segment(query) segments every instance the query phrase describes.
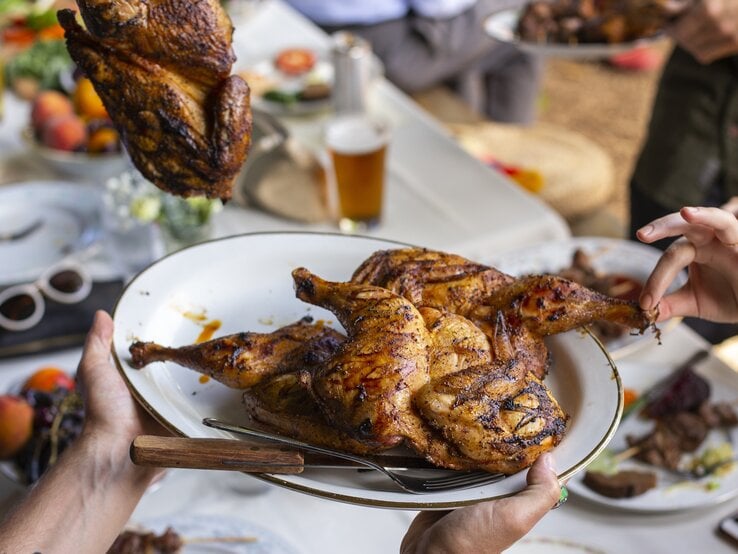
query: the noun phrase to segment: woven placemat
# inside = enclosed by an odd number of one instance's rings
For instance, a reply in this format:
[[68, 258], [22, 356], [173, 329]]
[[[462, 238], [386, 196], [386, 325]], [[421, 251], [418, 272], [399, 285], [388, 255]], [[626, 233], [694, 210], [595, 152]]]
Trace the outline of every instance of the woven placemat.
[[0, 158], [0, 185], [36, 180], [48, 180], [59, 179], [59, 176], [55, 173], [42, 162], [28, 153], [20, 153], [9, 156]]
[[539, 171], [545, 180], [539, 196], [565, 218], [574, 218], [588, 213], [604, 205], [610, 198], [614, 190], [614, 167], [611, 158], [601, 147], [582, 135], [550, 124], [540, 123], [530, 127], [485, 122], [476, 124], [454, 124], [448, 125], [463, 147], [473, 155], [486, 160], [493, 159], [503, 164]]
[[304, 148], [299, 148], [292, 142], [284, 146], [250, 160], [239, 177], [234, 196], [236, 203], [242, 202], [250, 204], [284, 218], [304, 223], [322, 223], [332, 218], [329, 204], [327, 175], [323, 166], [312, 152]]

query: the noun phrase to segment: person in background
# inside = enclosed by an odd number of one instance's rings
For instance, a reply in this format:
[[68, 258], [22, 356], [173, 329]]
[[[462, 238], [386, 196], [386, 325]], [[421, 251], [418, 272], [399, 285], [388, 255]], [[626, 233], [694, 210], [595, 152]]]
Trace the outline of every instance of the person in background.
[[375, 53], [383, 62], [387, 78], [407, 93], [417, 93], [441, 84], [449, 84], [472, 107], [493, 121], [527, 124], [534, 122], [542, 66], [540, 58], [520, 51], [513, 46], [496, 42], [485, 34], [483, 23], [490, 14], [523, 1], [509, 0], [380, 0], [372, 2], [357, 0], [287, 0], [290, 5], [330, 33], [340, 30], [352, 31], [370, 42]]
[[[677, 45], [664, 69], [655, 99], [648, 133], [632, 176], [630, 186], [630, 238], [637, 239], [636, 231], [649, 221], [688, 205], [721, 206], [738, 193], [738, 2], [730, 0], [696, 0], [694, 5], [673, 24], [668, 32]], [[686, 322], [713, 344], [738, 333], [738, 326], [710, 324], [704, 321], [690, 320]], [[663, 250], [670, 242], [662, 238], [653, 244]]]
[[[122, 378], [109, 359], [114, 324], [106, 312], [98, 312], [86, 341], [77, 373], [85, 404], [85, 424], [80, 437], [65, 450], [58, 462], [47, 471], [18, 506], [0, 524], [0, 553], [67, 552], [98, 554], [107, 551], [122, 530], [146, 489], [159, 474], [159, 470], [134, 466], [129, 457], [130, 443], [140, 434], [160, 434], [164, 431], [132, 398]], [[456, 553], [502, 551], [520, 538], [558, 502], [560, 489], [551, 454], [540, 456], [528, 473], [528, 487], [516, 496], [466, 507], [452, 512], [426, 512], [419, 515], [410, 527], [402, 544], [403, 554], [439, 552]]]

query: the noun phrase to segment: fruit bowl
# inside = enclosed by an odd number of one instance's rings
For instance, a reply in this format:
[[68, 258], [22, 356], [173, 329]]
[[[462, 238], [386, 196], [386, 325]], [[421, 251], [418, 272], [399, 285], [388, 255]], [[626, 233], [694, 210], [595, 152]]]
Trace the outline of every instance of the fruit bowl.
[[39, 158], [57, 173], [73, 178], [103, 182], [113, 176], [118, 175], [128, 168], [130, 163], [127, 155], [124, 151], [93, 153], [61, 150], [42, 145], [35, 137], [31, 128], [26, 128], [22, 134], [24, 140], [31, 150], [34, 156]]
[[75, 392], [75, 383], [72, 374], [54, 366], [45, 366], [37, 370], [21, 383], [11, 385], [0, 397], [0, 474], [21, 486], [29, 486], [36, 482], [47, 469], [52, 466], [62, 453], [81, 433], [84, 417], [84, 410], [81, 397]]

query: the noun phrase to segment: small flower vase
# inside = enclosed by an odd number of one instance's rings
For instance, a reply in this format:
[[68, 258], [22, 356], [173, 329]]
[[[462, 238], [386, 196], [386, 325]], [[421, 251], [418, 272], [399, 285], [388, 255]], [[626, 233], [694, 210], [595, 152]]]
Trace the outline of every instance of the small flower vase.
[[173, 252], [194, 244], [210, 239], [213, 233], [212, 215], [214, 211], [213, 201], [201, 198], [194, 198], [186, 199], [166, 194], [162, 199], [161, 213], [158, 221], [167, 252]]

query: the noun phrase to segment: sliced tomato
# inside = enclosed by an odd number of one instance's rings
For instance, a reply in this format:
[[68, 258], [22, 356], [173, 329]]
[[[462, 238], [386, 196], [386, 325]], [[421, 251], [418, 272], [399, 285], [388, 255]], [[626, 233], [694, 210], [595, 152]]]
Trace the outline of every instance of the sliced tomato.
[[30, 46], [35, 41], [36, 33], [32, 30], [26, 27], [12, 26], [2, 30], [2, 42], [3, 42], [9, 45], [20, 46]]
[[625, 388], [624, 391], [624, 408], [627, 408], [637, 400], [639, 396], [638, 392], [633, 389]]
[[316, 54], [311, 50], [303, 48], [290, 48], [280, 51], [275, 59], [274, 63], [277, 68], [284, 73], [292, 76], [302, 74], [312, 69], [316, 62]]
[[59, 24], [55, 24], [39, 31], [38, 35], [39, 39], [44, 40], [54, 40], [63, 39], [65, 35], [64, 29]]

